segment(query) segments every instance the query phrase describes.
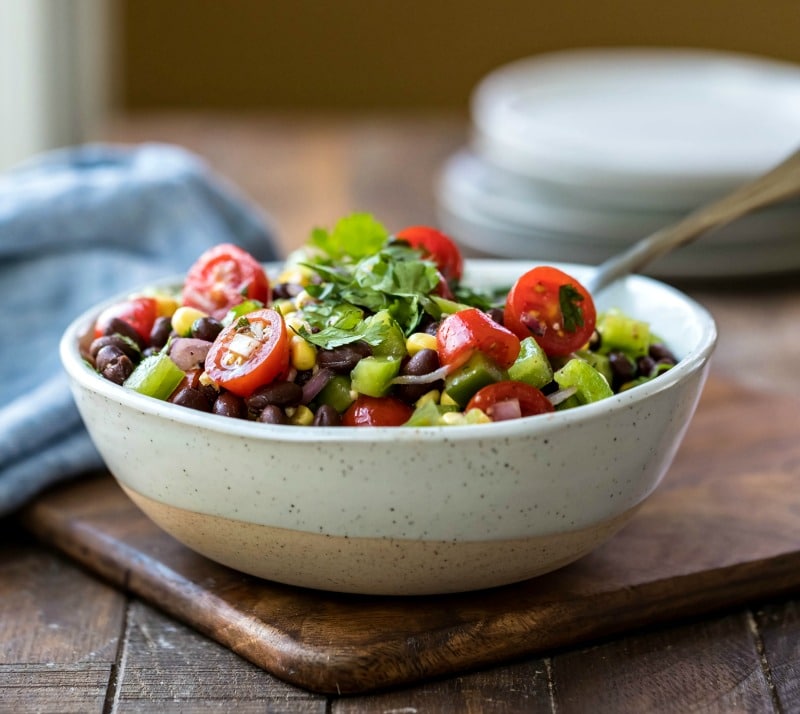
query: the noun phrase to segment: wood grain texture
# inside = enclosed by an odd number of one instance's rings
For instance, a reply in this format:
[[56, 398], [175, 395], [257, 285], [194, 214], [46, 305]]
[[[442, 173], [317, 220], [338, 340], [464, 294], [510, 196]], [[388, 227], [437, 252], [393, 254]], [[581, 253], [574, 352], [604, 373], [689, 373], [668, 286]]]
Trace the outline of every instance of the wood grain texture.
[[52, 702], [57, 701], [60, 712], [102, 712], [124, 622], [125, 596], [54, 553], [41, 550], [32, 542], [14, 541], [7, 521], [0, 530], [0, 539], [5, 545], [0, 551], [0, 710], [20, 712], [53, 711]]
[[656, 630], [615, 642], [554, 657], [552, 665], [555, 709], [561, 714], [577, 714], [586, 711], [586, 702], [592, 702], [596, 712], [614, 712], [618, 714], [649, 712], [769, 712], [774, 710], [769, 683], [762, 666], [748, 614], [741, 614], [665, 630]]
[[130, 608], [127, 631], [119, 665], [112, 712], [256, 712], [288, 710], [302, 714], [324, 714], [327, 704], [325, 697], [314, 695], [285, 683], [226, 649], [138, 601], [134, 601]]
[[800, 603], [794, 601], [785, 604], [769, 606], [756, 612], [756, 621], [763, 649], [763, 656], [770, 673], [771, 684], [774, 689], [775, 698], [779, 702], [780, 710], [786, 714], [800, 714]]
[[545, 659], [533, 659], [499, 668], [491, 668], [483, 671], [425, 683], [414, 687], [377, 694], [340, 698], [333, 703], [332, 714], [383, 714], [390, 712], [397, 714], [411, 714], [415, 712], [436, 712], [440, 714], [467, 714], [471, 713], [500, 714], [515, 712], [552, 712], [548, 672], [549, 664]]
[[643, 625], [696, 615], [800, 589], [800, 492], [794, 487], [800, 455], [795, 425], [796, 401], [758, 395], [721, 380], [710, 381], [685, 444], [664, 484], [620, 535], [584, 559], [551, 575], [512, 586], [463, 595], [408, 599], [347, 596], [297, 589], [251, 578], [206, 561], [161, 532], [133, 507], [110, 478], [81, 482], [53, 492], [26, 511], [25, 522], [32, 531], [108, 578], [191, 625], [279, 677], [312, 690], [333, 693], [361, 692], [455, 673], [627, 631]]

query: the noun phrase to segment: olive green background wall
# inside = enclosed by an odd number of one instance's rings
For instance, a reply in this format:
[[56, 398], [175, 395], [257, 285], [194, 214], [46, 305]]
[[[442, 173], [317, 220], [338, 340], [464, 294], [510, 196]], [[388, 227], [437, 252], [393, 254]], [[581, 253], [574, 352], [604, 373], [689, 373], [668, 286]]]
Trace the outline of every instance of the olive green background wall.
[[261, 109], [370, 109], [433, 108], [466, 109], [470, 89], [489, 70], [512, 59], [548, 51], [576, 47], [631, 46], [673, 46], [704, 47], [753, 53], [800, 63], [800, 0], [510, 0], [494, 2], [439, 0], [120, 0], [116, 22], [117, 100], [125, 109], [178, 108]]

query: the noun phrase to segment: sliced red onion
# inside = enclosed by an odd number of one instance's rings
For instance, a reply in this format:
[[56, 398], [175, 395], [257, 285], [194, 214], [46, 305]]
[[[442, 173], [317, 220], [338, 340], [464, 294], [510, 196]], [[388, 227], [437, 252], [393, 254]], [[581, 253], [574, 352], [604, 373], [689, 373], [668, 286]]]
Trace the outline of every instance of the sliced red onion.
[[491, 406], [489, 415], [492, 420], [496, 422], [520, 418], [522, 415], [520, 403], [518, 399], [509, 399], [495, 403]]
[[302, 404], [307, 404], [313, 400], [331, 380], [335, 375], [334, 371], [324, 368], [320, 368], [303, 386]]
[[173, 361], [181, 370], [186, 371], [198, 368], [203, 366], [207, 355], [212, 343], [208, 341], [195, 338], [180, 337], [173, 340], [170, 345], [169, 352], [169, 356]]
[[577, 392], [577, 388], [573, 386], [559, 390], [548, 395], [548, 399], [554, 407], [566, 400]]
[[452, 370], [448, 364], [423, 375], [400, 375], [392, 380], [392, 384], [404, 385], [427, 384], [443, 379]]

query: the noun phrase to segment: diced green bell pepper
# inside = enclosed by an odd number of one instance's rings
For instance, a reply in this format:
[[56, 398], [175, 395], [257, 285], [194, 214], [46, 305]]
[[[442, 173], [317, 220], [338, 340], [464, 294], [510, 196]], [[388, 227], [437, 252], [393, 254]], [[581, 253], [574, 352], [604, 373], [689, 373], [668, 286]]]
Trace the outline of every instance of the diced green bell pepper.
[[607, 354], [614, 350], [620, 350], [635, 358], [647, 354], [651, 341], [649, 324], [625, 315], [617, 310], [611, 310], [601, 316], [597, 323], [596, 327], [601, 336], [600, 353]]
[[410, 426], [432, 426], [439, 425], [442, 412], [442, 408], [433, 401], [428, 401], [415, 409], [413, 413], [405, 425]]
[[521, 340], [519, 355], [514, 363], [508, 370], [508, 375], [510, 379], [528, 384], [540, 389], [553, 380], [553, 370], [545, 353], [532, 336]]
[[600, 372], [610, 385], [613, 380], [613, 372], [611, 368], [610, 360], [607, 355], [587, 350], [577, 350], [575, 355], [587, 362], [599, 372]]
[[470, 308], [471, 306], [451, 300], [435, 295], [430, 295], [431, 299], [441, 311], [443, 315], [453, 314]]
[[401, 365], [401, 360], [390, 357], [373, 356], [360, 359], [350, 374], [352, 389], [359, 393], [374, 397], [386, 396], [391, 386], [391, 381], [398, 375]]
[[351, 393], [351, 382], [350, 378], [344, 375], [337, 375], [330, 380], [315, 399], [317, 405], [327, 404], [335, 409], [338, 413], [343, 413], [350, 405], [354, 401]]
[[138, 364], [132, 373], [124, 383], [124, 387], [161, 400], [166, 400], [185, 377], [185, 373], [178, 367], [164, 351], [148, 357]]
[[501, 368], [481, 352], [476, 352], [464, 365], [450, 374], [445, 379], [445, 393], [462, 408], [467, 404], [472, 396], [483, 386], [509, 378], [507, 372]]
[[602, 374], [585, 361], [578, 358], [572, 358], [563, 367], [554, 373], [554, 378], [561, 389], [576, 387], [575, 396], [581, 405], [597, 401], [613, 395], [613, 391]]

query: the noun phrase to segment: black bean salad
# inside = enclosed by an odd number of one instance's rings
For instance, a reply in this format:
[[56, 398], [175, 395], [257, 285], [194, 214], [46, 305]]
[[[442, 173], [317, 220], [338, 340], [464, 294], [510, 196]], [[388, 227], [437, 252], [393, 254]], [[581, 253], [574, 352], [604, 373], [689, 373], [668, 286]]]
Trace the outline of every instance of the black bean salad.
[[462, 284], [463, 259], [453, 239], [428, 226], [412, 226], [392, 234], [369, 214], [354, 214], [339, 221], [332, 230], [314, 229], [306, 245], [289, 257], [282, 272], [271, 280], [253, 257], [233, 244], [217, 245], [198, 258], [178, 290], [141, 293], [106, 309], [97, 319], [85, 358], [102, 377], [148, 396], [214, 414], [265, 423], [316, 426], [427, 426], [476, 424], [530, 416], [594, 402], [658, 376], [677, 362], [669, 350], [651, 331], [648, 324], [613, 310], [597, 315], [591, 296], [577, 280], [554, 267], [539, 266], [523, 274], [508, 290], [481, 293]]

